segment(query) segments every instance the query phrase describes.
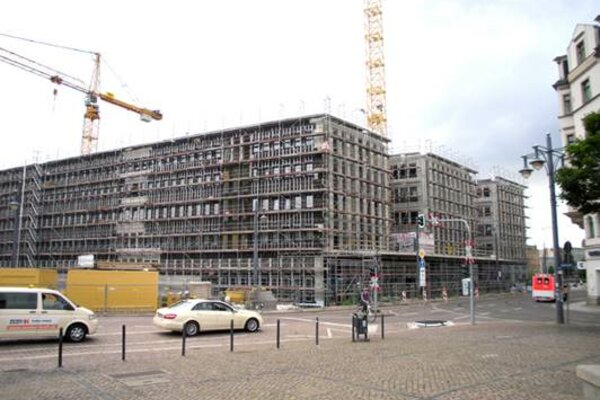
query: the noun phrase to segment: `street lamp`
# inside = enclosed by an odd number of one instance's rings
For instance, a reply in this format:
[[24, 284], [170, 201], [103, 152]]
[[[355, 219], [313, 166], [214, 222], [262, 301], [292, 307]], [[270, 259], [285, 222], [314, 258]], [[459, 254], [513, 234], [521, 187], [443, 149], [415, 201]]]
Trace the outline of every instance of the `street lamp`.
[[546, 133], [546, 147], [537, 145], [533, 146], [534, 153], [522, 156], [524, 167], [519, 171], [524, 178], [528, 178], [534, 170], [528, 167], [527, 162], [536, 170], [541, 170], [545, 165], [549, 181], [550, 199], [552, 218], [552, 224], [553, 246], [555, 269], [555, 293], [557, 316], [557, 324], [564, 324], [563, 299], [561, 294], [562, 286], [562, 269], [559, 251], [557, 214], [557, 205], [555, 187], [555, 163], [560, 161], [561, 167], [564, 162], [564, 152], [560, 149], [553, 148], [550, 134]]

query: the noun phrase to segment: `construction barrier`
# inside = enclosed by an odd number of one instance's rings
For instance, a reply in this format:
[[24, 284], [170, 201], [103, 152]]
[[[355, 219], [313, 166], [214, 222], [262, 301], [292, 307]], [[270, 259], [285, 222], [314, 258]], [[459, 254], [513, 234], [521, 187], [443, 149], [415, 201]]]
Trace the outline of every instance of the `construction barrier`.
[[50, 288], [55, 289], [57, 286], [57, 271], [54, 269], [26, 268], [0, 268], [0, 286], [34, 287]]
[[67, 285], [65, 293], [71, 300], [78, 304], [96, 311], [156, 311], [158, 300], [158, 271], [117, 271], [95, 270], [69, 270], [67, 277]]
[[442, 299], [446, 304], [448, 301], [448, 296], [447, 291], [445, 287], [443, 287], [442, 290]]
[[404, 289], [402, 292], [402, 297], [401, 301], [402, 303], [406, 303], [407, 301], [407, 293]]

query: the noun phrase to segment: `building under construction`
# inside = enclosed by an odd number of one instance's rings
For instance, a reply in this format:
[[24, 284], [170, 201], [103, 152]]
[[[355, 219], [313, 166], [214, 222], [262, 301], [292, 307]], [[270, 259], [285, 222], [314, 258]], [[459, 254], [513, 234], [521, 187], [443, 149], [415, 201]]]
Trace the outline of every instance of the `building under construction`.
[[322, 114], [248, 126], [11, 169], [0, 172], [0, 256], [2, 266], [56, 267], [63, 270], [77, 266], [79, 255], [94, 255], [96, 262], [152, 264], [159, 266], [161, 273], [190, 275], [199, 280], [211, 281], [219, 289], [255, 285], [270, 288], [278, 298], [306, 302], [330, 301], [344, 297], [351, 285], [361, 281], [364, 271], [376, 261], [376, 254], [388, 251], [390, 186], [388, 168], [387, 138], [330, 115]]

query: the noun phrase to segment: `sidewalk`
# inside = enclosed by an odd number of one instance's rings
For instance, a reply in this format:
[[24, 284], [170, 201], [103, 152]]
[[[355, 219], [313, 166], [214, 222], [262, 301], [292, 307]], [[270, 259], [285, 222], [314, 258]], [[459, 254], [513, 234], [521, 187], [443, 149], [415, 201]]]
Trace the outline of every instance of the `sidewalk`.
[[177, 351], [162, 351], [157, 343], [156, 352], [128, 353], [127, 362], [122, 362], [118, 353], [107, 353], [98, 358], [72, 357], [64, 359], [64, 368], [58, 369], [54, 360], [19, 362], [12, 365], [0, 364], [0, 396], [3, 400], [38, 399], [121, 399], [125, 400], [212, 399], [415, 399], [444, 400], [521, 399], [574, 400], [583, 398], [582, 385], [575, 372], [577, 364], [600, 364], [600, 328], [564, 326], [548, 323], [491, 322], [475, 325], [463, 324], [447, 327], [401, 331], [382, 340], [379, 336], [372, 337], [370, 342], [351, 343], [351, 339], [322, 339], [318, 347], [313, 341], [285, 341], [280, 350], [275, 349], [273, 338], [265, 337], [265, 343], [236, 348], [232, 354], [228, 348], [189, 348], [185, 358]]

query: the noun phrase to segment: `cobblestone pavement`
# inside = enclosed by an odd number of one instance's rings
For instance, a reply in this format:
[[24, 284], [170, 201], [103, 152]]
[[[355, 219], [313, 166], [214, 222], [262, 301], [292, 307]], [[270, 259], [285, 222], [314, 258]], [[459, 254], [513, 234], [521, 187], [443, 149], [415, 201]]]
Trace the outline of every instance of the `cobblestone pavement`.
[[351, 338], [343, 339], [321, 338], [318, 346], [311, 340], [284, 342], [278, 351], [275, 347], [275, 340], [269, 345], [238, 346], [232, 354], [228, 345], [216, 347], [191, 346], [183, 358], [180, 351], [157, 351], [153, 353], [128, 353], [126, 361], [122, 363], [119, 352], [87, 357], [66, 357], [62, 368], [57, 368], [56, 359], [28, 360], [0, 366], [0, 399], [144, 399], [237, 399], [434, 399], [438, 400], [523, 399], [566, 400], [583, 398], [582, 386], [575, 373], [576, 365], [600, 363], [600, 327], [560, 326], [553, 323], [517, 322], [511, 321], [408, 330], [384, 337], [374, 336], [370, 342], [351, 342]]

